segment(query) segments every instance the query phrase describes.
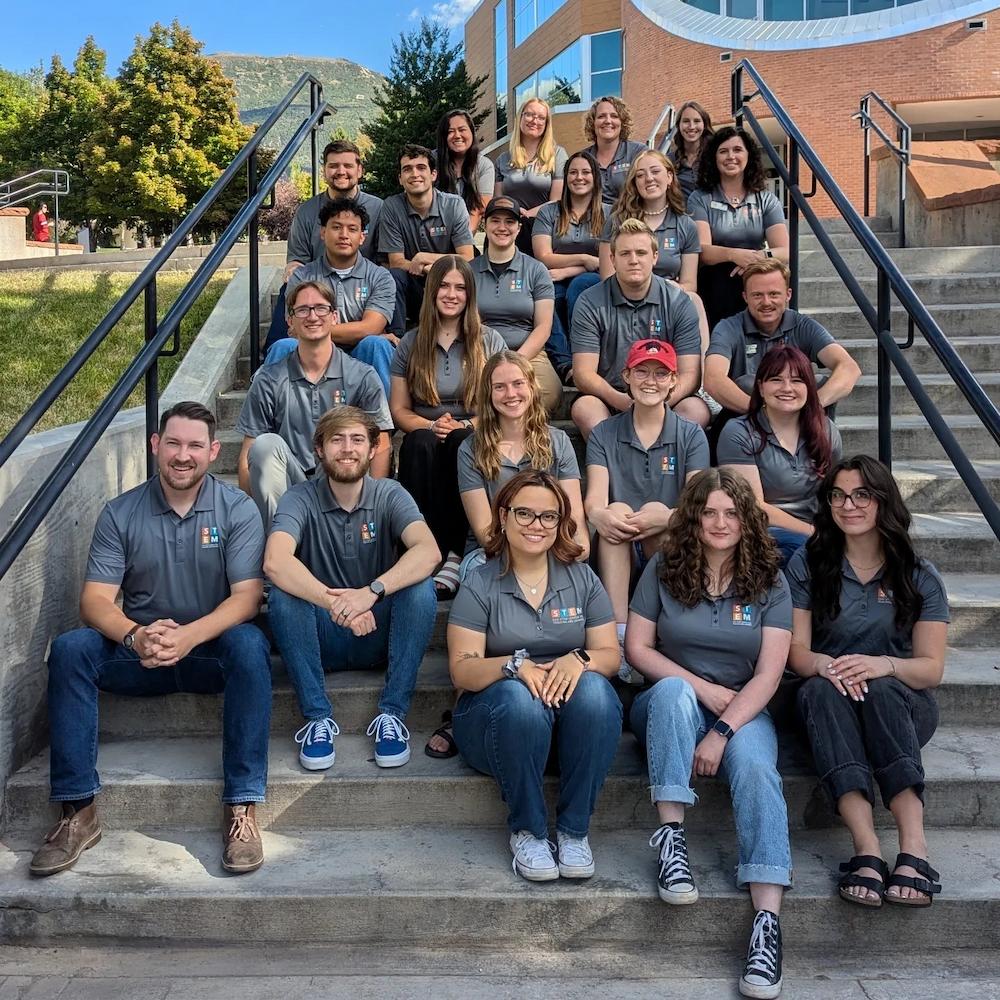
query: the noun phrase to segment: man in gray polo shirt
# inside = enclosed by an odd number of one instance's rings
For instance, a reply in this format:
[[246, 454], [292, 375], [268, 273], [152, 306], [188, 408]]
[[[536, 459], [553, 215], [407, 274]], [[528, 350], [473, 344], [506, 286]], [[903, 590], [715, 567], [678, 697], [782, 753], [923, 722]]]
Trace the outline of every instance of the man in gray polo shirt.
[[339, 733], [324, 682], [324, 670], [367, 669], [387, 663], [385, 684], [368, 734], [374, 738], [376, 765], [398, 767], [409, 760], [409, 735], [404, 722], [422, 659], [431, 636], [437, 608], [431, 576], [441, 557], [433, 537], [410, 495], [394, 480], [373, 480], [366, 474], [378, 441], [379, 427], [360, 409], [344, 406], [326, 413], [316, 427], [313, 446], [322, 471], [311, 481], [293, 485], [280, 501], [266, 548], [265, 570], [272, 584], [268, 610], [272, 628], [306, 723], [294, 737], [301, 746], [300, 764], [311, 771], [329, 768], [335, 759], [334, 737]]
[[818, 382], [820, 402], [828, 408], [850, 393], [861, 374], [860, 367], [842, 346], [836, 343], [832, 335], [816, 321], [787, 307], [791, 297], [789, 268], [775, 257], [748, 265], [743, 274], [743, 296], [748, 309], [719, 322], [712, 332], [705, 364], [705, 390], [726, 409], [737, 414], [747, 414], [757, 368], [763, 355], [772, 348], [786, 344], [798, 348], [814, 363], [830, 370], [829, 376]]
[[[335, 308], [332, 338], [335, 344], [356, 359], [372, 366], [380, 376], [387, 396], [389, 392], [389, 369], [398, 338], [385, 330], [395, 307], [395, 285], [389, 272], [360, 254], [368, 219], [364, 206], [350, 198], [330, 201], [320, 210], [320, 229], [325, 245], [322, 257], [296, 270], [288, 280], [287, 289], [290, 295], [299, 284], [309, 281], [325, 285], [334, 294]], [[275, 343], [267, 352], [266, 363], [271, 364], [295, 350], [295, 338], [289, 337]]]
[[389, 329], [398, 336], [407, 329], [407, 318], [417, 319], [422, 301], [426, 273], [439, 257], [454, 253], [468, 261], [473, 259], [473, 241], [467, 208], [460, 196], [435, 190], [434, 183], [437, 176], [435, 154], [426, 147], [412, 144], [402, 147], [399, 163], [399, 181], [404, 190], [384, 201], [379, 234], [379, 251], [388, 255], [389, 268], [397, 286], [396, 309]]
[[371, 415], [383, 433], [374, 465], [374, 475], [385, 478], [389, 472], [389, 433], [393, 426], [382, 384], [373, 368], [347, 355], [332, 343], [334, 299], [329, 288], [309, 281], [299, 284], [288, 297], [290, 323], [298, 345], [293, 354], [259, 369], [251, 384], [235, 429], [244, 435], [238, 465], [240, 486], [258, 502], [265, 525], [269, 525], [278, 501], [288, 487], [311, 476], [316, 466], [311, 437], [319, 419], [330, 407], [351, 404]]
[[593, 428], [612, 413], [627, 410], [633, 401], [626, 391], [622, 376], [631, 344], [647, 338], [661, 339], [671, 343], [677, 356], [677, 384], [672, 397], [672, 410], [704, 427], [710, 418], [707, 406], [695, 394], [701, 385], [701, 344], [697, 313], [688, 295], [679, 287], [652, 274], [658, 248], [655, 236], [641, 220], [625, 220], [611, 243], [615, 274], [586, 291], [579, 297], [573, 316], [571, 334], [574, 380], [581, 394], [572, 407], [572, 417], [586, 439]]
[[[264, 801], [271, 697], [269, 650], [265, 637], [252, 623], [261, 601], [264, 534], [257, 508], [244, 493], [206, 474], [219, 451], [213, 414], [198, 403], [181, 402], [164, 413], [151, 443], [159, 471], [153, 478], [106, 504], [95, 526], [80, 604], [80, 617], [86, 626], [61, 635], [53, 642], [49, 661], [50, 777], [52, 800], [62, 804], [62, 818], [32, 859], [31, 873], [48, 876], [73, 866], [83, 851], [100, 841], [101, 829], [94, 798], [101, 786], [97, 771], [98, 691], [140, 696], [189, 693], [223, 693], [224, 869], [234, 873], [250, 872], [263, 864], [263, 850], [255, 819], [255, 803]], [[171, 826], [169, 815], [159, 816], [160, 825]]]

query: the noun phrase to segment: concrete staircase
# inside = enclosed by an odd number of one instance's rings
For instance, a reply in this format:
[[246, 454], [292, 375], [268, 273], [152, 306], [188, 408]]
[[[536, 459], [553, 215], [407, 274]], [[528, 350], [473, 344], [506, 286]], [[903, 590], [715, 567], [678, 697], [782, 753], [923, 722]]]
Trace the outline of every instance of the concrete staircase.
[[[643, 949], [668, 964], [670, 948], [721, 947], [727, 977], [745, 943], [749, 902], [732, 885], [736, 850], [727, 792], [717, 781], [702, 783], [700, 804], [689, 814], [691, 853], [702, 896], [695, 908], [667, 908], [655, 896], [654, 855], [645, 842], [655, 825], [642, 760], [627, 733], [597, 809], [592, 837], [599, 873], [585, 884], [530, 885], [512, 875], [503, 824], [505, 811], [493, 782], [454, 761], [431, 761], [420, 750], [452, 698], [443, 648], [444, 606], [408, 720], [415, 756], [399, 773], [376, 769], [364, 730], [374, 713], [380, 674], [334, 674], [328, 679], [341, 732], [336, 766], [324, 775], [301, 771], [291, 736], [300, 722], [294, 696], [276, 659], [268, 801], [258, 814], [265, 829], [266, 865], [255, 875], [226, 879], [219, 866], [221, 699], [185, 695], [149, 700], [107, 696], [101, 698], [102, 843], [71, 871], [47, 880], [30, 880], [26, 864], [49, 820], [46, 754], [32, 760], [7, 784], [0, 870], [0, 927], [9, 940], [40, 942], [68, 936], [122, 940], [170, 938], [182, 942], [328, 942], [437, 948]], [[906, 393], [894, 396], [896, 474], [916, 516], [917, 545], [945, 574], [953, 611], [948, 668], [939, 696], [942, 724], [925, 752], [931, 862], [943, 873], [944, 891], [930, 910], [918, 915], [886, 907], [875, 917], [836, 898], [833, 873], [851, 848], [809, 770], [807, 756], [795, 737], [783, 739], [781, 762], [792, 830], [795, 888], [784, 901], [785, 948], [792, 958], [814, 951], [891, 955], [903, 940], [908, 953], [1000, 948], [1000, 584], [996, 572], [1000, 548]], [[990, 363], [1000, 339], [999, 247], [892, 251], [993, 398], [1000, 398], [1000, 365]], [[846, 453], [875, 450], [874, 345], [821, 252], [807, 251], [803, 256], [802, 303], [846, 344], [868, 374], [839, 415]], [[1000, 453], [945, 377], [931, 351], [919, 342], [908, 353], [995, 495], [1000, 497]], [[218, 468], [232, 475], [239, 443], [232, 427], [245, 393], [236, 387], [218, 398], [223, 447]], [[887, 858], [897, 851], [886, 812], [879, 811]], [[866, 274], [859, 250], [847, 252], [860, 277]], [[895, 236], [876, 222], [887, 246]]]

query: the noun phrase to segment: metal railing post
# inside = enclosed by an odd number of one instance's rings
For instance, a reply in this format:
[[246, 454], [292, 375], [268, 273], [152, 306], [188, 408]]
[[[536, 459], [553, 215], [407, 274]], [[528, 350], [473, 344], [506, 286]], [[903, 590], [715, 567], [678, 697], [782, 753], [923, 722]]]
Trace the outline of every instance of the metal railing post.
[[[317, 136], [316, 129], [313, 129], [310, 136], [311, 162], [312, 194], [314, 197], [318, 192], [318, 159]], [[310, 116], [316, 111], [318, 106], [319, 92], [317, 85], [314, 81], [310, 83]]]
[[[891, 470], [892, 462], [891, 393], [891, 370], [888, 354], [879, 335], [877, 342], [877, 401], [878, 423], [878, 448], [879, 460]], [[883, 269], [879, 267], [877, 281], [877, 335], [884, 334], [891, 337], [891, 300], [888, 276]]]
[[54, 256], [59, 257], [59, 200], [58, 189], [54, 195]]
[[[158, 429], [159, 413], [158, 384], [158, 360], [156, 360], [145, 373], [145, 439], [147, 462], [147, 478], [153, 477], [157, 470], [155, 457], [152, 452], [151, 437]], [[157, 292], [155, 277], [144, 289], [144, 339], [147, 344], [155, 338], [157, 331]]]
[[899, 174], [898, 227], [900, 246], [907, 247], [906, 236], [907, 180], [907, 176], [910, 159], [910, 137], [911, 131], [909, 126], [898, 125], [898, 139], [901, 152], [899, 159]]
[[794, 138], [789, 137], [788, 146], [788, 170], [789, 174], [788, 195], [788, 226], [790, 245], [789, 263], [791, 274], [791, 296], [790, 305], [792, 309], [798, 309], [800, 212], [794, 193], [800, 189], [800, 159], [798, 145]]
[[[259, 214], [256, 210], [251, 218], [247, 228], [249, 259], [249, 320], [250, 370], [251, 376], [257, 369], [260, 362], [260, 313], [259, 290]], [[258, 181], [257, 154], [255, 150], [248, 161], [247, 188], [248, 199], [253, 197], [257, 192]]]
[[869, 107], [869, 98], [866, 96], [861, 99], [860, 106], [860, 119], [862, 124], [863, 138], [863, 152], [864, 172], [863, 195], [864, 210], [863, 214], [865, 218], [870, 217], [870, 153], [871, 149], [870, 138], [870, 131], [868, 123]]

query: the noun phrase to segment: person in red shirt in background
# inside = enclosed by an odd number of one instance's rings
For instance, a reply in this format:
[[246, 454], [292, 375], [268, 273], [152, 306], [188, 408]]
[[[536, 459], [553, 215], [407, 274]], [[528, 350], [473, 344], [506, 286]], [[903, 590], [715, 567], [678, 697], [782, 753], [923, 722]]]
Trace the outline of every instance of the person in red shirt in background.
[[47, 213], [47, 205], [43, 202], [37, 211], [32, 217], [32, 228], [34, 241], [39, 242], [50, 242], [50, 228]]

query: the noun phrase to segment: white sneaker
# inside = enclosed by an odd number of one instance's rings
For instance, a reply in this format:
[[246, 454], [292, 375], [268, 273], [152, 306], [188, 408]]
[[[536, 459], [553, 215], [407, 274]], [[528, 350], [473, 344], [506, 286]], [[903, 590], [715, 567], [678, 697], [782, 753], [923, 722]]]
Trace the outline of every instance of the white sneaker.
[[515, 872], [530, 881], [545, 881], [559, 879], [560, 869], [553, 856], [550, 841], [537, 838], [528, 831], [522, 830], [510, 834], [510, 847], [513, 854], [512, 868]]
[[557, 832], [558, 858], [559, 874], [565, 878], [589, 878], [595, 874], [595, 865], [591, 849], [587, 837], [577, 838], [561, 832]]

